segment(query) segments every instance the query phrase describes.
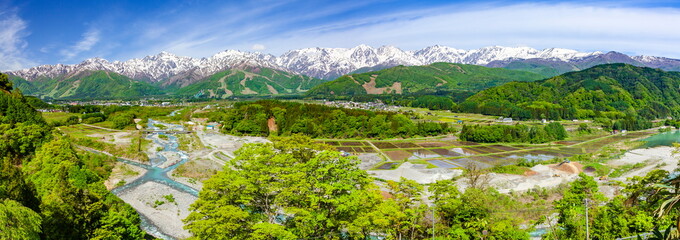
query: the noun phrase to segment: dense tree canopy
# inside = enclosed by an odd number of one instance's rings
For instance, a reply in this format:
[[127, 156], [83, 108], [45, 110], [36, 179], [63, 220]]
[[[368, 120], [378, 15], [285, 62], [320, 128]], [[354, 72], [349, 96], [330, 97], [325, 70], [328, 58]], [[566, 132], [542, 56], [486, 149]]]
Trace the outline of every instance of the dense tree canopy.
[[[343, 230], [359, 219], [362, 214], [366, 213], [379, 198], [366, 172], [359, 170], [355, 158], [341, 157], [338, 152], [330, 151], [327, 146], [315, 144], [309, 138], [298, 136], [292, 138], [282, 139], [271, 144], [254, 144], [246, 145], [237, 152], [237, 157], [229, 162], [223, 170], [206, 182], [198, 200], [191, 206], [193, 211], [186, 220], [186, 227], [199, 239], [262, 239], [271, 237], [285, 239], [336, 239], [340, 237]], [[366, 234], [370, 231], [357, 231], [357, 234]]]
[[540, 126], [529, 126], [521, 124], [511, 125], [464, 125], [459, 136], [461, 140], [486, 143], [503, 142], [518, 142], [541, 143], [565, 139], [567, 137], [567, 133], [563, 126], [560, 123], [554, 122], [542, 127]]
[[608, 64], [596, 66], [582, 71], [568, 73], [545, 80], [533, 82], [514, 82], [484, 90], [469, 98], [463, 103], [458, 106], [461, 111], [504, 116], [520, 119], [579, 119], [605, 117], [612, 119], [618, 119], [627, 116], [650, 119], [680, 116], [680, 94], [676, 89], [680, 82], [680, 73], [674, 72], [666, 72], [657, 69], [637, 67], [624, 64]]
[[46, 124], [41, 115], [29, 104], [20, 92], [8, 92], [0, 91], [0, 227], [0, 239], [142, 239], [145, 234], [139, 227], [140, 219], [133, 209], [104, 188], [103, 181], [108, 177], [114, 160], [107, 156], [76, 152], [67, 138], [52, 133], [53, 128]]
[[[375, 112], [364, 110], [326, 107], [322, 105], [275, 101], [259, 101], [255, 102], [243, 102], [234, 104], [233, 108], [209, 113], [210, 119], [223, 124], [222, 131], [231, 134], [265, 136], [271, 135], [288, 136], [294, 134], [303, 134], [317, 138], [384, 138], [422, 136], [431, 136], [445, 134], [453, 131], [448, 124], [429, 122], [414, 122], [404, 115], [387, 112]], [[271, 124], [277, 125], [274, 129]]]
[[41, 221], [41, 218], [39, 214], [15, 201], [7, 199], [0, 199], [0, 226], [2, 226], [2, 230], [0, 232], [0, 239], [30, 240], [39, 238]]

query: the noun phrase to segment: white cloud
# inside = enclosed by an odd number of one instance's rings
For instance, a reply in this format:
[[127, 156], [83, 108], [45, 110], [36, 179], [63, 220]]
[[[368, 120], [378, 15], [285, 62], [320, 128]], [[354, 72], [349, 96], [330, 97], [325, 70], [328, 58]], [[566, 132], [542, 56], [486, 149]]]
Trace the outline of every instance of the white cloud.
[[[664, 8], [645, 8], [579, 5], [575, 4], [518, 4], [509, 6], [459, 9], [451, 8], [443, 14], [441, 9], [433, 9], [431, 14], [422, 10], [417, 17], [396, 17], [389, 21], [379, 21], [356, 19], [291, 32], [284, 37], [271, 38], [260, 42], [269, 46], [270, 51], [282, 52], [289, 49], [315, 46], [328, 47], [351, 47], [362, 43], [377, 46], [389, 44], [406, 49], [413, 50], [432, 45], [436, 43], [458, 48], [470, 49], [493, 45], [516, 46], [529, 46], [537, 48], [559, 47], [590, 51], [595, 50], [629, 52], [637, 54], [650, 54], [680, 58], [680, 25], [674, 24], [680, 21], [680, 10]], [[357, 22], [369, 22], [359, 26]]]
[[145, 19], [132, 25], [136, 26], [130, 35], [138, 36], [122, 44], [128, 48], [115, 52], [120, 60], [154, 54], [162, 50], [193, 57], [206, 57], [226, 49], [265, 51], [274, 54], [280, 54], [292, 49], [315, 47], [351, 47], [361, 44], [367, 44], [372, 46], [393, 45], [406, 50], [415, 50], [437, 44], [463, 49], [474, 49], [491, 45], [512, 46], [527, 46], [541, 49], [553, 47], [576, 49], [582, 51], [613, 51], [680, 58], [680, 24], [680, 9], [639, 7], [622, 3], [600, 3], [593, 1], [582, 3], [531, 3], [509, 4], [486, 3], [478, 4], [457, 4], [427, 9], [417, 8], [406, 11], [377, 11], [371, 16], [344, 18], [324, 18], [365, 6], [361, 4], [352, 4], [316, 9], [309, 14], [292, 14], [278, 9], [289, 7], [284, 3], [278, 2], [261, 8], [245, 8], [225, 7], [227, 12], [219, 12], [219, 17], [207, 11], [196, 14], [180, 14], [166, 21]]
[[260, 44], [254, 44], [251, 48], [252, 50], [257, 51], [262, 51], [266, 49], [266, 47], [264, 45]]
[[100, 39], [100, 31], [94, 28], [89, 30], [82, 35], [82, 39], [74, 45], [67, 49], [65, 49], [60, 52], [66, 59], [66, 60], [71, 59], [76, 56], [83, 52], [86, 52], [92, 49], [92, 47], [98, 43]]
[[23, 38], [29, 34], [26, 32], [27, 24], [13, 12], [0, 12], [0, 71], [16, 70], [33, 65], [32, 61], [26, 59], [23, 52], [27, 45]]

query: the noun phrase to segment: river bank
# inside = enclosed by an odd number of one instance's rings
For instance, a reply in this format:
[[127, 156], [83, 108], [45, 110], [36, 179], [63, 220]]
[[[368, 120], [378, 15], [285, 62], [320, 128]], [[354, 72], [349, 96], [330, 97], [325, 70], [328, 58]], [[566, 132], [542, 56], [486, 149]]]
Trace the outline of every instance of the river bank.
[[197, 199], [198, 193], [202, 187], [202, 181], [207, 179], [221, 169], [227, 160], [234, 156], [234, 152], [247, 143], [267, 143], [268, 139], [257, 137], [242, 137], [226, 135], [215, 131], [206, 133], [199, 125], [193, 129], [200, 140], [208, 149], [191, 149], [187, 152], [179, 149], [180, 143], [177, 136], [167, 132], [174, 131], [184, 131], [184, 126], [166, 123], [150, 119], [146, 129], [158, 131], [144, 136], [151, 142], [144, 151], [150, 157], [150, 162], [146, 164], [120, 159], [107, 182], [107, 187], [115, 194], [136, 209], [142, 218], [142, 228], [150, 234], [160, 239], [183, 239], [192, 236], [189, 232], [185, 230], [182, 220], [188, 216], [190, 205]]
[[185, 192], [177, 190], [164, 184], [153, 182], [146, 182], [136, 187], [122, 192], [117, 195], [127, 203], [129, 204], [150, 221], [152, 222], [154, 227], [158, 229], [157, 232], [149, 231], [148, 226], [145, 230], [154, 236], [164, 238], [164, 235], [177, 239], [183, 239], [192, 236], [189, 232], [183, 228], [184, 224], [181, 220], [187, 217], [190, 212], [189, 207], [197, 198], [197, 197]]

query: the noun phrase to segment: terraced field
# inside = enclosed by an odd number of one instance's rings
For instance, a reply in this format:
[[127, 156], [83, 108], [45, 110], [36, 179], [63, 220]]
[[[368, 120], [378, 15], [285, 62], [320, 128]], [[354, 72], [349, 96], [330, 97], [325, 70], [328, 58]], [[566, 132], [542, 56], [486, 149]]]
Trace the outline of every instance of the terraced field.
[[468, 168], [474, 165], [483, 168], [489, 168], [494, 166], [512, 164], [522, 159], [534, 161], [544, 161], [556, 158], [565, 158], [575, 155], [595, 152], [605, 146], [618, 142], [648, 136], [655, 133], [653, 130], [603, 136], [591, 136], [539, 145], [525, 144], [481, 144], [472, 142], [435, 140], [410, 140], [386, 141], [364, 140], [354, 140], [318, 141], [335, 147], [338, 151], [344, 151], [352, 154], [379, 153], [386, 157], [387, 162], [380, 163], [375, 169], [389, 169], [403, 162], [411, 161], [415, 163], [425, 162], [431, 165], [430, 167], [447, 168]]

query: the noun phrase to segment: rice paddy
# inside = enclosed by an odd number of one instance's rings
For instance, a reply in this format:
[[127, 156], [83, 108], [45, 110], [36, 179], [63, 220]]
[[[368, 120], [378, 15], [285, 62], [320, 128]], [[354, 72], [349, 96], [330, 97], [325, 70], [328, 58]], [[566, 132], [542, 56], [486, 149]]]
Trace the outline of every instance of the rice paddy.
[[335, 147], [338, 151], [344, 151], [352, 154], [379, 153], [386, 157], [386, 162], [381, 163], [376, 169], [390, 169], [402, 162], [426, 162], [437, 168], [468, 168], [472, 166], [483, 168], [488, 168], [499, 165], [504, 165], [516, 163], [522, 159], [532, 161], [545, 161], [557, 158], [565, 158], [575, 155], [595, 152], [610, 144], [651, 135], [654, 131], [638, 132], [600, 136], [589, 136], [546, 144], [484, 144], [462, 141], [455, 141], [435, 139], [378, 141], [374, 140], [320, 140], [319, 142]]

